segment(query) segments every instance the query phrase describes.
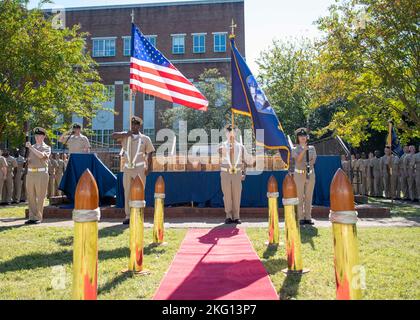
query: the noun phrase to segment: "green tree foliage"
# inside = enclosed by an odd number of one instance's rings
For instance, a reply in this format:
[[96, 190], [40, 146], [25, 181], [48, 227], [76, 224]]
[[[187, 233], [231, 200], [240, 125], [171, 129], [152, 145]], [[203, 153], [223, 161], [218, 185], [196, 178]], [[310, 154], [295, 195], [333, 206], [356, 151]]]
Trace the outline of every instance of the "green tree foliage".
[[259, 79], [270, 102], [276, 112], [281, 123], [284, 129], [287, 134], [293, 134], [294, 130], [308, 124], [308, 118], [312, 111], [310, 108], [312, 97], [311, 87], [309, 85], [316, 53], [311, 42], [305, 38], [300, 41], [288, 42], [274, 41], [271, 47], [261, 53], [261, 55], [257, 62], [260, 70]]
[[88, 52], [84, 52], [86, 34], [79, 32], [80, 26], [59, 29], [54, 27], [52, 23], [53, 17], [47, 18], [40, 9], [27, 10], [26, 6], [28, 1], [5, 0], [0, 2], [0, 134], [2, 138], [6, 135], [23, 139], [23, 124], [26, 120], [33, 126], [44, 126], [50, 130], [59, 115], [69, 118], [73, 112], [89, 119], [96, 110], [100, 108], [104, 97], [104, 88], [100, 81], [99, 75], [95, 68], [96, 64]]
[[[178, 120], [187, 121], [188, 130], [197, 129], [204, 129], [210, 135], [212, 129], [222, 129], [226, 124], [231, 123], [231, 94], [230, 85], [226, 78], [222, 77], [217, 69], [207, 69], [199, 76], [199, 81], [195, 84], [202, 94], [206, 97], [209, 102], [208, 112], [199, 111], [181, 106], [168, 109], [163, 112], [161, 116], [163, 123], [169, 127], [175, 128]], [[246, 117], [235, 114], [235, 125], [241, 129], [247, 129], [251, 128], [250, 120]]]
[[420, 49], [419, 32], [420, 4], [418, 0], [344, 0], [330, 7], [329, 15], [318, 20], [319, 29], [325, 32], [325, 36], [318, 44], [317, 70], [312, 82], [313, 90], [316, 94], [312, 101], [313, 106], [326, 105], [335, 101], [348, 101], [347, 106], [334, 114], [333, 118], [327, 128], [335, 131], [355, 146], [368, 139], [374, 131], [386, 131], [389, 118], [394, 121], [404, 142], [414, 137], [420, 137], [419, 76]]

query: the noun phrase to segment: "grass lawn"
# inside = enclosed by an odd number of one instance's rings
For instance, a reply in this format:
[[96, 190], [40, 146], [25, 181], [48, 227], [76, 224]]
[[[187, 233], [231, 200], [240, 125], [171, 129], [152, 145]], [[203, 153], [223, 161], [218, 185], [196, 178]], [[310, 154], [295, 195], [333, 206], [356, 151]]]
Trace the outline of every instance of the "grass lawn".
[[420, 217], [420, 205], [419, 203], [415, 203], [415, 205], [411, 204], [408, 202], [398, 201], [393, 204], [391, 200], [387, 199], [375, 198], [369, 197], [369, 204], [373, 204], [381, 207], [390, 208], [392, 216], [407, 217], [411, 216], [415, 216]]
[[[71, 299], [72, 275], [72, 248], [73, 228], [45, 227], [23, 227], [0, 228], [0, 299]], [[147, 228], [145, 236], [145, 255], [144, 259], [145, 267], [152, 272], [147, 276], [133, 276], [119, 272], [127, 267], [129, 250], [128, 245], [128, 229], [121, 226], [99, 229], [98, 299], [151, 299], [170, 264], [187, 230], [175, 229], [166, 230], [165, 239], [169, 244], [164, 247], [153, 247], [149, 245], [152, 239], [152, 230]]]
[[[366, 288], [363, 292], [363, 299], [420, 299], [420, 228], [358, 228], [361, 264], [365, 267], [366, 275]], [[264, 243], [268, 238], [267, 229], [247, 229], [247, 233], [269, 274], [276, 289], [283, 299], [335, 299], [335, 288], [333, 246], [331, 228], [305, 228], [302, 232], [302, 252], [304, 267], [310, 269], [310, 273], [301, 276], [285, 276], [281, 271], [287, 264], [284, 245], [276, 249], [268, 249]], [[284, 229], [281, 229], [281, 238], [284, 242]]]
[[15, 204], [8, 206], [0, 206], [0, 219], [3, 218], [24, 218], [25, 216], [25, 209], [27, 209], [28, 205], [23, 203], [19, 204]]

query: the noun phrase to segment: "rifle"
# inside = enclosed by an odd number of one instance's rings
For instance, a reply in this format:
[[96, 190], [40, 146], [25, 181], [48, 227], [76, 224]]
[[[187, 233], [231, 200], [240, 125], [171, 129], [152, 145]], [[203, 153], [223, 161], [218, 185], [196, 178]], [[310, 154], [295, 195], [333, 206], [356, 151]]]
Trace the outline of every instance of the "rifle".
[[311, 168], [310, 163], [309, 150], [310, 149], [306, 150], [306, 179], [309, 180], [310, 178], [310, 172]]
[[23, 127], [24, 127], [25, 137], [25, 153], [24, 158], [25, 160], [23, 166], [23, 171], [21, 179], [24, 180], [25, 177], [27, 173], [28, 165], [28, 161], [29, 149], [26, 145], [27, 142], [29, 142], [29, 122], [27, 121], [25, 121]]

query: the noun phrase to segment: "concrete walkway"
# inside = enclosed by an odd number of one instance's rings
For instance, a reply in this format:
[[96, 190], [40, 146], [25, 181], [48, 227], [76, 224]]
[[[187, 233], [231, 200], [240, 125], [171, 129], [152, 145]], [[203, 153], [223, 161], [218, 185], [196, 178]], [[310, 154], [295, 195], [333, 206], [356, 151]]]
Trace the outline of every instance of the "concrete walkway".
[[[420, 227], [420, 217], [396, 217], [392, 218], [377, 219], [367, 218], [359, 219], [357, 226], [362, 228], [369, 227]], [[213, 228], [222, 224], [222, 221], [214, 219], [209, 219], [205, 222], [201, 221], [190, 221], [189, 219], [181, 218], [176, 218], [166, 221], [165, 228]], [[42, 224], [30, 226], [38, 228], [47, 227], [73, 227], [73, 221], [69, 220], [47, 219]], [[20, 227], [24, 225], [25, 219], [19, 218], [0, 218], [0, 228], [5, 227]], [[241, 228], [268, 228], [268, 222], [260, 219], [248, 219], [243, 221]], [[99, 222], [99, 228], [105, 228], [121, 226], [122, 228], [126, 228], [129, 226], [123, 226], [120, 220], [104, 220]], [[331, 226], [331, 223], [326, 219], [315, 220], [315, 227], [320, 228], [326, 228]], [[153, 227], [153, 221], [145, 221], [145, 227], [149, 228]], [[280, 227], [284, 228], [284, 222], [280, 222]]]

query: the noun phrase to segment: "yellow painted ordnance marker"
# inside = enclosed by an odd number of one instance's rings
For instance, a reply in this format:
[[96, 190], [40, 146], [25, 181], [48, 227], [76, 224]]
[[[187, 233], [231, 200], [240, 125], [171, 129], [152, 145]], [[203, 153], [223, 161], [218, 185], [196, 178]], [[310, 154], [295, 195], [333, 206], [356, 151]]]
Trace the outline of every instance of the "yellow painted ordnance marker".
[[287, 175], [283, 182], [283, 201], [285, 221], [285, 229], [286, 249], [288, 268], [281, 271], [284, 273], [291, 274], [303, 274], [309, 272], [309, 269], [303, 269], [301, 250], [301, 239], [299, 221], [297, 215], [297, 207], [299, 203], [299, 200], [297, 196], [297, 190], [295, 182], [291, 175]]
[[279, 197], [277, 181], [274, 176], [271, 176], [268, 181], [267, 190], [268, 190], [267, 195], [268, 199], [269, 217], [269, 223], [268, 227], [269, 231], [269, 239], [267, 244], [275, 246], [279, 245], [279, 229], [278, 206], [278, 197]]
[[154, 217], [153, 240], [153, 244], [158, 245], [165, 245], [168, 243], [164, 242], [164, 210], [165, 188], [164, 178], [161, 175], [157, 180], [155, 186], [155, 191], [154, 198], [155, 196]]
[[144, 184], [138, 175], [136, 178], [132, 179], [130, 191], [130, 199], [129, 203], [130, 211], [130, 221], [129, 242], [130, 252], [129, 263], [127, 272], [144, 275], [150, 273], [144, 269], [143, 263], [144, 253], [144, 209], [146, 205], [145, 198]]
[[359, 263], [359, 254], [356, 225], [357, 221], [357, 213], [355, 210], [353, 188], [348, 178], [343, 170], [339, 169], [336, 173], [331, 184], [330, 191], [331, 210], [330, 215], [330, 220], [332, 224], [334, 243], [335, 265], [336, 287], [336, 295], [338, 300], [356, 300], [362, 298], [361, 290], [362, 284], [362, 269]]
[[98, 222], [100, 218], [99, 199], [99, 194], [96, 182], [90, 171], [86, 170], [79, 180], [75, 193], [75, 207], [73, 211], [74, 229], [73, 271], [73, 284], [72, 297], [76, 300], [97, 300], [97, 276], [98, 254]]

